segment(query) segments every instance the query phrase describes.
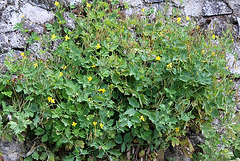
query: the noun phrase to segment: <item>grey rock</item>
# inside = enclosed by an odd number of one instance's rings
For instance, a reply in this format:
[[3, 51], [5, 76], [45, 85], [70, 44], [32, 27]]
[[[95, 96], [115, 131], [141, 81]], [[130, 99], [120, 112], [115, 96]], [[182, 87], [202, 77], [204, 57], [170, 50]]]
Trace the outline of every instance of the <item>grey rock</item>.
[[[70, 0], [70, 4], [70, 5], [74, 5], [79, 4], [83, 1], [80, 0]], [[69, 0], [68, 0], [68, 1], [69, 1]]]
[[3, 53], [7, 51], [8, 45], [8, 37], [6, 35], [2, 34], [0, 34], [0, 53]]
[[[35, 6], [37, 6], [44, 9], [48, 10], [52, 10], [56, 8], [55, 4], [54, 4], [56, 0], [28, 0], [28, 2]], [[62, 6], [67, 7], [70, 5], [74, 5], [82, 2], [80, 1], [82, 0], [59, 0], [60, 5], [64, 5]]]
[[238, 35], [240, 38], [240, 17], [237, 17], [238, 25], [239, 32]]
[[202, 11], [203, 1], [189, 0], [185, 3], [184, 4], [184, 9], [185, 15], [190, 16], [198, 17], [202, 15]]
[[156, 3], [165, 2], [165, 0], [144, 0], [146, 4], [147, 3]]
[[15, 48], [19, 49], [23, 49], [25, 45], [25, 43], [24, 36], [20, 34], [14, 34], [10, 41], [10, 44], [12, 49], [17, 49]]
[[28, 0], [28, 2], [35, 6], [37, 6], [44, 9], [49, 10], [51, 10], [55, 8], [54, 3], [56, 1], [52, 0]]
[[0, 10], [1, 12], [4, 8], [5, 10], [6, 4], [7, 6], [7, 1], [5, 0], [1, 1], [0, 2]]
[[27, 30], [33, 31], [39, 34], [43, 34], [44, 30], [44, 27], [43, 26], [45, 25], [41, 24], [41, 25], [34, 23], [29, 20], [25, 20], [27, 21], [24, 21], [24, 28], [29, 29]]
[[174, 147], [169, 147], [165, 152], [164, 157], [165, 155], [165, 159], [164, 160], [179, 161], [190, 161], [192, 160], [188, 157], [186, 158], [183, 153], [184, 152], [181, 152], [178, 148]]
[[240, 17], [240, 1], [238, 0], [225, 0], [226, 3], [230, 6], [233, 11], [233, 13]]
[[48, 21], [52, 20], [54, 18], [54, 14], [47, 11], [39, 7], [34, 6], [28, 3], [24, 5], [21, 9], [23, 15], [32, 22], [34, 23], [43, 24]]
[[1, 22], [0, 25], [1, 32], [5, 33], [6, 32], [11, 32], [15, 30], [13, 28], [15, 24], [20, 22], [21, 20], [21, 18], [17, 10], [19, 10], [14, 6], [10, 5], [9, 4], [3, 12], [2, 13], [2, 17], [1, 15], [0, 22]]
[[141, 0], [125, 0], [123, 1], [129, 4], [129, 5], [134, 7], [141, 6], [143, 4]]
[[16, 4], [14, 3], [18, 1], [15, 0], [6, 0], [7, 2], [7, 4], [14, 5], [12, 4]]
[[65, 20], [67, 20], [66, 25], [65, 23], [66, 27], [67, 27], [71, 29], [75, 29], [75, 26], [74, 19], [70, 17], [70, 14], [72, 13], [66, 12], [64, 15]]
[[230, 18], [230, 16], [217, 16], [219, 17], [209, 18], [210, 21], [212, 21], [208, 24], [206, 24], [206, 28], [212, 31], [213, 31], [214, 34], [220, 37], [223, 36], [223, 32], [225, 32], [229, 30], [230, 30], [232, 35], [235, 37], [238, 36], [235, 34], [238, 34], [238, 29], [237, 25], [231, 23]]
[[235, 59], [235, 56], [234, 55], [230, 53], [226, 53], [226, 55], [227, 65], [230, 72], [234, 74], [240, 74], [240, 61]]
[[24, 150], [23, 152], [24, 148], [23, 149], [24, 145], [24, 144], [18, 141], [14, 140], [13, 140], [10, 142], [6, 140], [4, 140], [0, 138], [0, 150], [3, 155], [2, 154], [3, 159], [5, 159], [7, 161], [16, 161], [20, 160], [20, 158], [24, 156]]
[[232, 14], [233, 11], [232, 10], [228, 5], [227, 3], [221, 0], [206, 0], [203, 5], [202, 12], [203, 10], [203, 16], [214, 16], [221, 15]]

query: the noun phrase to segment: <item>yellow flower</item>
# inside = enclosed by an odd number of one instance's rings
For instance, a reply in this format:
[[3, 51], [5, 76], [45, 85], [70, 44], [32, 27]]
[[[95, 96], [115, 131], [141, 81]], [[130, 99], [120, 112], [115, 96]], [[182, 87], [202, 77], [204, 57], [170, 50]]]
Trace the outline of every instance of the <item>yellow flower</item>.
[[108, 88], [110, 88], [114, 87], [113, 83], [112, 85], [111, 83]]
[[178, 23], [182, 20], [181, 19], [179, 16], [177, 19], [177, 23]]
[[55, 1], [55, 5], [58, 6], [59, 6], [59, 2]]
[[233, 80], [230, 80], [231, 83]]
[[23, 58], [25, 53], [23, 52], [22, 52], [21, 55]]
[[212, 38], [215, 39], [217, 37], [214, 35], [212, 35]]
[[97, 122], [94, 121], [93, 124], [95, 127], [97, 124]]
[[103, 125], [104, 126], [101, 122], [100, 125], [101, 129], [103, 129]]
[[204, 52], [204, 50], [202, 50], [201, 54], [205, 53]]
[[155, 81], [153, 81], [153, 84], [155, 84]]
[[55, 40], [56, 39], [56, 35], [54, 33], [52, 36], [52, 40]]
[[89, 78], [88, 76], [88, 78], [89, 83], [92, 79], [91, 75]]
[[24, 15], [20, 16], [23, 18], [26, 16]]
[[198, 24], [196, 28], [198, 30], [200, 27]]
[[39, 65], [36, 63], [32, 64], [34, 65], [34, 69], [35, 68]]
[[63, 76], [63, 74], [64, 73], [60, 72], [59, 77]]
[[161, 59], [160, 55], [159, 57], [158, 55], [156, 58], [157, 61], [160, 61]]
[[73, 122], [72, 125], [74, 127], [78, 124], [75, 122]]
[[48, 102], [51, 102], [52, 97], [48, 97]]
[[88, 8], [91, 7], [91, 6], [88, 2], [87, 5]]
[[179, 127], [175, 128], [175, 131], [178, 132], [179, 132]]
[[140, 120], [145, 121], [145, 119], [142, 115], [140, 118]]
[[97, 91], [104, 93], [106, 91], [105, 88], [101, 89], [101, 88]]
[[142, 7], [141, 12], [144, 12], [145, 10], [145, 8], [143, 8]]
[[225, 69], [228, 69], [228, 66], [226, 66]]
[[69, 38], [67, 34], [65, 37], [65, 41], [69, 40], [70, 38], [70, 36]]
[[61, 68], [64, 70], [67, 68], [65, 65]]
[[190, 19], [187, 15], [186, 18], [187, 21], [190, 20]]
[[169, 68], [172, 68], [172, 63], [170, 63], [166, 66]]
[[55, 99], [51, 98], [53, 97], [48, 97], [48, 101], [52, 103], [55, 103]]
[[234, 39], [232, 39], [232, 42], [234, 42]]
[[97, 65], [92, 65], [92, 68], [95, 68], [96, 66]]
[[96, 45], [96, 49], [102, 48], [101, 47], [101, 45], [99, 43]]
[[55, 103], [55, 99], [51, 99], [51, 103]]
[[215, 52], [212, 52], [212, 55], [215, 56]]

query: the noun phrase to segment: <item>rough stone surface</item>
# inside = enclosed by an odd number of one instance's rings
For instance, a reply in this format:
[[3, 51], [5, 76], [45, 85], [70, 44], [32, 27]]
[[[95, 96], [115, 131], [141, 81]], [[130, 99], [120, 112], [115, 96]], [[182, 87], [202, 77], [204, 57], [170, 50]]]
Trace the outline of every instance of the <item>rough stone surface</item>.
[[[226, 59], [228, 63], [227, 64], [229, 71], [234, 74], [240, 74], [240, 60], [237, 60], [234, 55], [235, 54], [227, 53], [226, 54]], [[235, 51], [235, 52], [238, 56], [240, 54], [239, 50], [236, 50], [240, 48], [239, 44], [237, 48]]]
[[3, 160], [8, 161], [17, 161], [21, 158], [19, 157], [24, 157], [24, 144], [15, 140], [14, 140], [10, 142], [6, 140], [0, 139], [0, 149], [1, 153], [5, 154], [3, 156], [2, 154]]
[[203, 5], [203, 9], [202, 7], [203, 12], [203, 16], [212, 16], [221, 15], [232, 14], [232, 10], [227, 4], [227, 3], [221, 0], [206, 0]]
[[[154, 13], [158, 11], [164, 11], [166, 6], [166, 1], [168, 2], [169, 7], [165, 14], [171, 15], [173, 8], [180, 9], [186, 15], [197, 21], [201, 28], [213, 30], [214, 34], [221, 36], [223, 30], [230, 28], [236, 41], [240, 34], [240, 0], [123, 0], [125, 2], [129, 3], [129, 9], [124, 11], [127, 16], [137, 12], [141, 15], [141, 9], [145, 8], [147, 12], [151, 7], [154, 11]], [[19, 55], [26, 46], [24, 36], [14, 29], [14, 24], [21, 22], [22, 16], [24, 16], [24, 27], [41, 35], [45, 33], [44, 27], [45, 23], [50, 22], [54, 19], [54, 15], [52, 11], [57, 8], [54, 4], [55, 0], [0, 0], [0, 70], [4, 70], [2, 67], [5, 56], [9, 53], [10, 50], [14, 50], [14, 55]], [[19, 160], [20, 156], [24, 156], [23, 153], [24, 145], [16, 141], [10, 142], [0, 140], [0, 149], [3, 154], [3, 159], [10, 161], [15, 161]], [[230, 72], [234, 74], [240, 74], [240, 45], [235, 42], [235, 49], [233, 54], [226, 53], [226, 56]], [[178, 149], [170, 148], [164, 155], [172, 160], [178, 160], [189, 161], [190, 159], [185, 157]], [[28, 46], [28, 48], [35, 58], [46, 59], [47, 55], [48, 54], [42, 55], [38, 53], [41, 48], [41, 43], [35, 43]], [[70, 12], [65, 12], [64, 16], [67, 20], [65, 26], [71, 30], [75, 28], [74, 20], [69, 17]], [[61, 0], [60, 5], [66, 7], [70, 4], [70, 5], [81, 3], [81, 0]], [[196, 139], [189, 137], [194, 147], [197, 144], [204, 142], [199, 136], [192, 136]], [[51, 45], [54, 50], [60, 42], [60, 40]], [[240, 85], [239, 80], [235, 82], [238, 84], [235, 89], [239, 89]], [[154, 18], [155, 13], [148, 17]], [[235, 53], [238, 57], [237, 58], [233, 57]], [[240, 110], [240, 104], [236, 108]], [[29, 33], [27, 33], [29, 37]]]
[[225, 1], [230, 7], [233, 11], [233, 13], [240, 17], [240, 1], [238, 0], [225, 0]]
[[135, 7], [143, 5], [142, 1], [140, 0], [124, 0], [125, 2], [130, 4], [131, 6]]
[[28, 3], [24, 5], [21, 10], [23, 15], [32, 22], [40, 24], [42, 24], [53, 19], [54, 18], [54, 14], [47, 11], [43, 9], [32, 5]]
[[13, 35], [13, 36], [10, 41], [11, 48], [13, 49], [17, 48], [18, 49], [24, 49], [25, 43], [24, 36], [20, 34], [17, 34]]
[[238, 34], [240, 38], [240, 17], [237, 17], [238, 26], [239, 30], [239, 34]]
[[166, 0], [143, 0], [147, 3], [155, 3], [164, 2]]
[[188, 2], [184, 4], [185, 8], [184, 9], [185, 15], [189, 16], [193, 16], [195, 17], [200, 16], [202, 15], [202, 11], [203, 1], [189, 0]]

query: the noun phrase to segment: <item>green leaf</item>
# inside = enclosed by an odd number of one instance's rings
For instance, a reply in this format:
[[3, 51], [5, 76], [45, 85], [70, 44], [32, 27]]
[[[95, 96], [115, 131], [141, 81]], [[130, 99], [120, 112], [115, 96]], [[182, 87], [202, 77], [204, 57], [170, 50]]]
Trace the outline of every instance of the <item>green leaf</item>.
[[122, 144], [123, 138], [122, 140], [122, 136], [118, 134], [115, 138], [115, 142], [118, 144]]
[[111, 78], [114, 84], [116, 84], [116, 85], [120, 83], [121, 81], [119, 77], [115, 72], [114, 74], [112, 74]]
[[180, 140], [178, 138], [174, 137], [170, 139], [172, 140], [172, 146], [175, 147], [177, 145], [178, 146], [180, 142]]
[[1, 92], [2, 94], [7, 96], [10, 97], [11, 97], [12, 93], [12, 91], [9, 91], [5, 92]]
[[34, 130], [35, 134], [37, 135], [41, 135], [45, 133], [45, 130], [42, 128], [38, 127], [38, 128]]
[[127, 115], [131, 116], [135, 115], [136, 112], [134, 108], [131, 108], [127, 110], [124, 114]]
[[129, 103], [132, 107], [139, 108], [140, 106], [140, 105], [136, 98], [134, 97], [129, 98], [131, 97], [126, 98], [128, 99]]
[[74, 155], [68, 155], [70, 156], [66, 156], [64, 159], [64, 161], [74, 161]]
[[48, 139], [48, 134], [45, 134], [43, 135], [41, 140], [43, 141], [41, 142], [46, 142]]
[[53, 28], [51, 24], [47, 23], [46, 22], [45, 26], [47, 30], [52, 30]]
[[139, 154], [139, 157], [143, 157], [145, 155], [145, 151], [143, 150], [141, 150]]
[[109, 153], [116, 156], [119, 156], [123, 153], [120, 153], [118, 149], [112, 149], [114, 150], [110, 150]]
[[115, 143], [113, 140], [108, 140], [110, 141], [107, 141], [106, 145], [105, 145], [107, 149], [108, 150], [112, 149], [116, 144]]
[[110, 75], [111, 71], [107, 70], [109, 69], [103, 68], [100, 70], [100, 75], [102, 79], [109, 76]]
[[33, 159], [39, 160], [37, 159], [39, 159], [39, 155], [37, 151], [33, 151], [35, 152], [32, 154]]
[[132, 139], [131, 133], [129, 132], [125, 134], [124, 137], [124, 142], [128, 144]]
[[51, 152], [49, 152], [48, 155], [48, 161], [55, 161], [55, 158], [53, 153]]
[[45, 152], [43, 152], [40, 157], [39, 159], [42, 160], [46, 160], [47, 156], [47, 153]]
[[15, 92], [21, 92], [23, 89], [22, 85], [18, 84], [15, 90], [17, 91]]
[[98, 102], [105, 102], [105, 98], [104, 98], [100, 96], [97, 96], [93, 98], [93, 101]]
[[79, 148], [79, 147], [83, 149], [85, 144], [84, 141], [80, 140], [76, 140], [75, 143], [74, 143], [77, 148]]
[[215, 108], [214, 108], [211, 113], [211, 116], [217, 118], [219, 117], [219, 110]]

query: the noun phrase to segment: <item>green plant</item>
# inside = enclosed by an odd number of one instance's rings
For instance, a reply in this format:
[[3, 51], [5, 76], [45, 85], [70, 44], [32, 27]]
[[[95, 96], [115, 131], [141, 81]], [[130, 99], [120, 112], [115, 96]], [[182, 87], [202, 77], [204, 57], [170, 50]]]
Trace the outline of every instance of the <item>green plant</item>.
[[[129, 153], [128, 159], [144, 156], [148, 147], [153, 151], [166, 150], [170, 145], [181, 147], [185, 155], [192, 157], [194, 149], [186, 134], [191, 130], [197, 133], [203, 132], [206, 138], [220, 138], [211, 124], [214, 119], [222, 119], [226, 121], [228, 131], [238, 137], [239, 126], [233, 126], [229, 122], [233, 117], [234, 104], [231, 78], [227, 77], [230, 73], [226, 69], [225, 53], [231, 45], [230, 38], [225, 37], [221, 38], [208, 34], [204, 34], [191, 20], [172, 16], [164, 16], [160, 13], [156, 14], [156, 19], [150, 21], [147, 17], [148, 11], [142, 10], [143, 19], [136, 16], [124, 17], [121, 13], [117, 0], [113, 0], [109, 3], [95, 0], [91, 3], [84, 1], [77, 7], [78, 15], [70, 14], [75, 21], [76, 28], [72, 30], [66, 27], [66, 21], [63, 15], [64, 10], [59, 3], [55, 3], [57, 7], [56, 20], [53, 24], [46, 24], [48, 34], [41, 36], [33, 32], [27, 43], [42, 41], [44, 51], [39, 51], [49, 57], [45, 60], [39, 59], [33, 60], [29, 50], [21, 54], [21, 59], [17, 60], [12, 57], [8, 57], [5, 62], [8, 72], [1, 79], [0, 89], [3, 108], [1, 112], [2, 119], [0, 128], [4, 130], [1, 135], [10, 138], [12, 134], [17, 135], [21, 141], [34, 138], [35, 144], [25, 160], [84, 160], [88, 159], [92, 160], [108, 158], [109, 160], [126, 159], [123, 154]], [[135, 147], [140, 147], [139, 154], [130, 153]], [[211, 141], [201, 147], [206, 148], [213, 146]], [[227, 140], [226, 148], [236, 143]], [[22, 31], [26, 31], [23, 25], [17, 25]], [[7, 115], [12, 115], [12, 120], [8, 120]], [[186, 21], [186, 26], [181, 25], [182, 21]], [[218, 44], [215, 43], [214, 39], [218, 39]], [[225, 141], [230, 137], [226, 134]], [[154, 157], [153, 154], [145, 157]], [[12, 79], [13, 74], [16, 78]]]

